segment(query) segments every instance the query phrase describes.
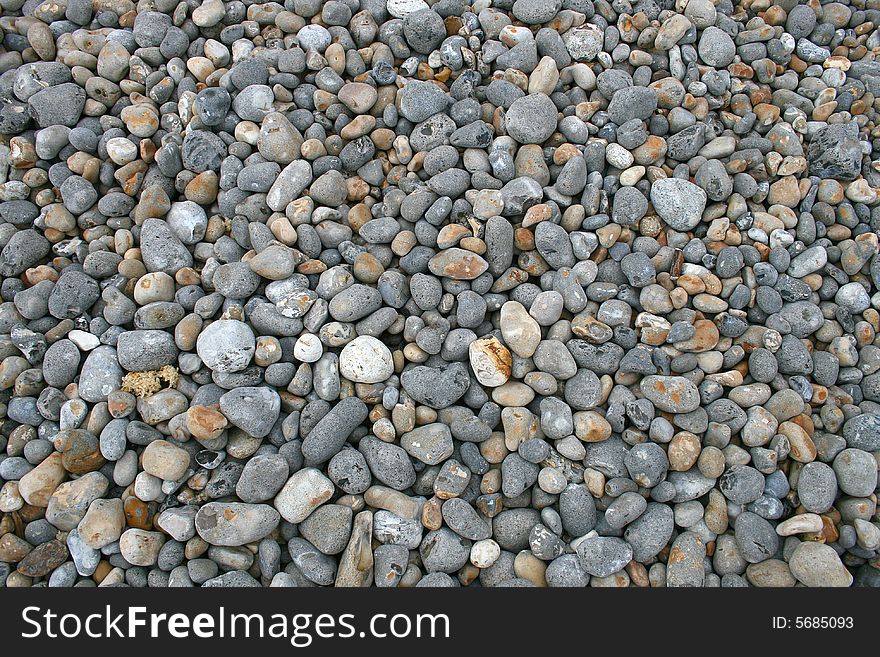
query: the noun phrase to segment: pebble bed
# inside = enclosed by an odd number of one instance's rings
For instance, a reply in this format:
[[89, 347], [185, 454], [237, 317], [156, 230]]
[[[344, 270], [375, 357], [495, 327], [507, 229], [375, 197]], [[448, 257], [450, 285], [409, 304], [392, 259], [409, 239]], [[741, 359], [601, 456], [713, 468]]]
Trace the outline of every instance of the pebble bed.
[[744, 0], [339, 0], [231, 1], [211, 0], [0, 0], [0, 485], [0, 581], [8, 587], [51, 586], [444, 586], [879, 586], [880, 548], [877, 495], [880, 442], [880, 125], [880, 1]]

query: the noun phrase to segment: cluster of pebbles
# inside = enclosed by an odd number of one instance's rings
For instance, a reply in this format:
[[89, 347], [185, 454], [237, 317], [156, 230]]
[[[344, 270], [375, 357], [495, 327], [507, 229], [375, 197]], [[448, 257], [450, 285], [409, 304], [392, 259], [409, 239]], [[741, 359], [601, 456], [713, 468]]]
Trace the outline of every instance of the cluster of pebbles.
[[880, 444], [880, 158], [880, 1], [779, 0], [355, 0], [0, 0], [0, 418], [0, 581], [7, 586], [879, 586], [880, 548], [877, 495]]

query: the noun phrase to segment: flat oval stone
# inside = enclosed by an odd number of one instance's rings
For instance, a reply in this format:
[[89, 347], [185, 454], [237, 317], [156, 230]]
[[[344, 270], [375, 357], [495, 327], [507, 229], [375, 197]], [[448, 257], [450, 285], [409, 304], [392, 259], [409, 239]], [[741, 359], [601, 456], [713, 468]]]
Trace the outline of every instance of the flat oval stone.
[[119, 545], [121, 554], [126, 561], [135, 566], [150, 567], [157, 563], [160, 551], [166, 540], [165, 535], [159, 532], [149, 531], [137, 528], [133, 528], [125, 531], [119, 539]]
[[793, 551], [789, 560], [789, 565], [792, 574], [800, 582], [806, 586], [815, 587], [848, 587], [852, 584], [853, 576], [846, 568], [833, 548], [824, 544], [810, 541], [806, 541], [799, 544]]
[[697, 409], [701, 403], [698, 389], [690, 380], [679, 376], [669, 376], [651, 375], [643, 378], [640, 383], [640, 389], [643, 395], [653, 403], [660, 410], [672, 413], [688, 413]]
[[601, 577], [606, 577], [622, 570], [632, 559], [633, 554], [631, 546], [620, 538], [596, 536], [579, 542], [576, 550], [584, 570], [592, 576]]
[[488, 268], [488, 263], [478, 254], [456, 247], [439, 252], [428, 261], [428, 267], [435, 276], [442, 276], [456, 280], [473, 280], [485, 272]]
[[228, 546], [238, 546], [257, 541], [271, 533], [277, 525], [281, 517], [280, 513], [273, 507], [265, 504], [252, 504], [229, 502], [211, 502], [201, 507], [195, 517], [195, 526], [199, 536], [211, 545]]
[[20, 574], [30, 577], [44, 577], [66, 561], [68, 554], [68, 549], [63, 541], [53, 540], [38, 546], [30, 552], [18, 563], [17, 570]]

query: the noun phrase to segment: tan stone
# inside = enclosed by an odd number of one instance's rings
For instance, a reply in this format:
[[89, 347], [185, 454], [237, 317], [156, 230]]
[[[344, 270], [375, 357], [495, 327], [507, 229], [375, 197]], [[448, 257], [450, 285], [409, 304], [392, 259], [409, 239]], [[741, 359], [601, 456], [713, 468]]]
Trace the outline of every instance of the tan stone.
[[433, 275], [446, 277], [456, 280], [472, 280], [484, 273], [488, 268], [488, 263], [480, 256], [472, 252], [457, 248], [451, 248], [440, 252], [428, 261], [428, 266]]
[[191, 407], [187, 410], [186, 417], [187, 426], [192, 436], [198, 440], [211, 440], [220, 436], [228, 425], [226, 417], [217, 409], [209, 406], [196, 405]]
[[69, 531], [75, 528], [85, 515], [91, 503], [105, 494], [109, 487], [109, 482], [105, 476], [98, 472], [90, 472], [77, 479], [60, 484], [51, 497], [46, 510], [46, 519], [62, 531]]
[[0, 561], [7, 563], [17, 563], [27, 555], [33, 548], [28, 542], [21, 538], [10, 532], [0, 536]]
[[144, 471], [160, 479], [171, 481], [176, 481], [183, 477], [190, 463], [190, 456], [188, 452], [164, 440], [157, 440], [152, 442], [145, 448], [142, 459]]
[[777, 525], [776, 530], [777, 534], [781, 536], [792, 536], [798, 534], [820, 532], [823, 528], [823, 522], [822, 517], [817, 514], [811, 513], [802, 513], [787, 519]]
[[585, 442], [600, 442], [609, 438], [612, 432], [611, 426], [605, 418], [596, 411], [582, 411], [574, 413], [573, 417], [575, 435], [581, 440]]
[[79, 535], [85, 544], [94, 549], [100, 549], [118, 540], [126, 526], [122, 500], [118, 498], [111, 499], [98, 499], [93, 501], [89, 507], [78, 528]]
[[814, 461], [817, 455], [817, 449], [810, 435], [799, 425], [791, 421], [781, 422], [778, 428], [778, 433], [787, 437], [790, 445], [790, 457], [801, 463], [808, 463]]
[[157, 564], [159, 551], [167, 538], [162, 533], [133, 528], [124, 532], [119, 539], [120, 554], [132, 565], [148, 567]]
[[537, 587], [547, 587], [545, 576], [547, 564], [536, 557], [528, 550], [523, 550], [516, 555], [514, 562], [514, 571], [517, 577], [528, 580]]
[[674, 436], [668, 446], [667, 454], [670, 464], [670, 469], [676, 471], [688, 471], [696, 462], [699, 457], [701, 448], [700, 441], [698, 437], [692, 433], [683, 430]]
[[52, 494], [64, 480], [67, 474], [62, 464], [62, 454], [54, 452], [32, 470], [24, 475], [19, 482], [19, 493], [26, 503], [39, 507], [47, 507]]

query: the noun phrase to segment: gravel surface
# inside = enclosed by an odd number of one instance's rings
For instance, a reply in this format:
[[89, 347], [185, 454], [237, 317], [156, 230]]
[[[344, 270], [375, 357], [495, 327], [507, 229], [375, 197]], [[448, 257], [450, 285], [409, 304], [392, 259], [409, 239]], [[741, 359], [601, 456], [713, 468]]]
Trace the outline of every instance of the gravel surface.
[[879, 586], [880, 548], [877, 495], [880, 442], [880, 171], [880, 3], [780, 0], [366, 0], [100, 0], [0, 0], [0, 582], [6, 586], [614, 586]]

